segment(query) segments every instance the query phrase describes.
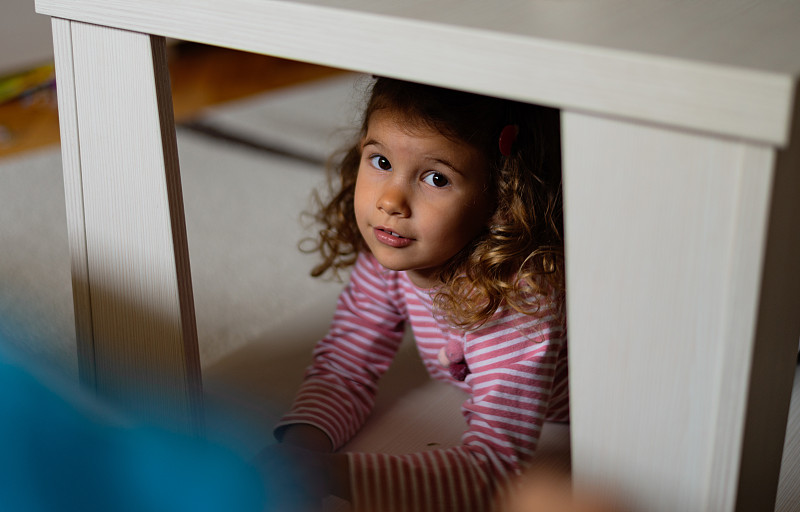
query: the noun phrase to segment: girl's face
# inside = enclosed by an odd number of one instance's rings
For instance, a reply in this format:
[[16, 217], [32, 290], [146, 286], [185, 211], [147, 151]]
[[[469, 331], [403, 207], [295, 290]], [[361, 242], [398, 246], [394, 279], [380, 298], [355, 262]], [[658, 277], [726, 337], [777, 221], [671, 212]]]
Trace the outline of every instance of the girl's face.
[[380, 110], [372, 114], [365, 137], [361, 142], [361, 157], [355, 190], [355, 214], [360, 232], [371, 252], [384, 267], [394, 270], [405, 270], [416, 285], [427, 288], [437, 284], [435, 280], [436, 271], [444, 265], [484, 228], [491, 214], [491, 202], [487, 192], [488, 174], [484, 158], [478, 150], [464, 143], [452, 140], [429, 128], [404, 125], [402, 116], [397, 116], [390, 110]]

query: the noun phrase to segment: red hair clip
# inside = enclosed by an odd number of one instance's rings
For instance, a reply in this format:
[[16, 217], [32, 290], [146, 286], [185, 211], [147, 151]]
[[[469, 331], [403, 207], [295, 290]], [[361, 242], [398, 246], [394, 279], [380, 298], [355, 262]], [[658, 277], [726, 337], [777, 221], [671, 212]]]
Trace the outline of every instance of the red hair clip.
[[510, 156], [513, 144], [516, 141], [519, 130], [518, 125], [506, 125], [501, 131], [499, 139], [499, 149], [502, 155], [506, 157]]

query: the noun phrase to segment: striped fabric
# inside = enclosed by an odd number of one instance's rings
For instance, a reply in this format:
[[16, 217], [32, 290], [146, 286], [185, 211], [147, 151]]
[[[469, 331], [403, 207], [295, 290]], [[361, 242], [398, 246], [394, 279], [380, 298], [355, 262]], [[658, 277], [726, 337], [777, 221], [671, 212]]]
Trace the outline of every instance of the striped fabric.
[[[327, 433], [337, 450], [356, 433], [373, 407], [379, 377], [388, 369], [401, 341], [406, 321], [410, 322], [422, 360], [432, 377], [459, 386], [471, 395], [461, 407], [468, 426], [460, 446], [398, 456], [367, 453], [349, 453], [353, 507], [356, 512], [412, 511], [416, 512], [455, 510], [460, 512], [489, 510], [491, 502], [500, 485], [526, 465], [533, 456], [544, 421], [568, 421], [567, 349], [565, 325], [556, 307], [543, 307], [535, 317], [504, 309], [477, 330], [466, 332], [452, 327], [432, 313], [432, 300], [426, 290], [417, 289], [403, 272], [384, 270], [370, 254], [361, 254], [340, 298], [330, 331], [315, 348], [313, 360], [291, 410], [275, 429], [298, 423], [312, 424]], [[437, 360], [438, 352], [450, 338], [464, 343], [464, 353], [470, 372], [462, 383], [453, 379]]]

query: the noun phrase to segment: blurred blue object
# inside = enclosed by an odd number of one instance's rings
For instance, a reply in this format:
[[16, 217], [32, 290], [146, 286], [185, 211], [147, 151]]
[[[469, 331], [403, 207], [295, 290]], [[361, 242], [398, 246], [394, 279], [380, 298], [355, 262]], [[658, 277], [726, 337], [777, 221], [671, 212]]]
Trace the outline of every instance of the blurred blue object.
[[213, 511], [260, 512], [268, 508], [264, 480], [256, 467], [223, 445], [149, 426], [143, 426], [127, 421], [81, 390], [76, 384], [60, 380], [11, 351], [0, 333], [0, 510], [7, 512], [28, 512], [83, 511], [88, 512]]

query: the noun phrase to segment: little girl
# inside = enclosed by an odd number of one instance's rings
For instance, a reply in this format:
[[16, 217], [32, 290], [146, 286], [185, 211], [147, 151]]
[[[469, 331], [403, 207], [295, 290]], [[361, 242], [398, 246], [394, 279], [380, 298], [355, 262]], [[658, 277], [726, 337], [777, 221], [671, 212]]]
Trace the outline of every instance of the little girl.
[[[564, 275], [557, 112], [541, 107], [379, 77], [373, 85], [357, 143], [337, 162], [331, 199], [322, 205], [316, 217], [322, 225], [316, 247], [323, 259], [312, 275], [353, 267], [347, 287], [342, 291], [329, 334], [319, 342], [292, 409], [276, 427], [277, 450], [294, 457], [317, 492], [336, 494], [350, 501], [354, 510], [370, 512], [398, 511], [489, 510], [497, 490], [532, 461], [543, 422], [568, 420], [567, 347], [563, 309]], [[424, 364], [433, 378], [449, 382], [470, 393], [462, 408], [467, 427], [460, 446], [399, 456], [373, 453], [334, 453], [356, 433], [372, 409], [378, 379], [387, 369], [401, 341], [406, 323], [410, 324]]]

